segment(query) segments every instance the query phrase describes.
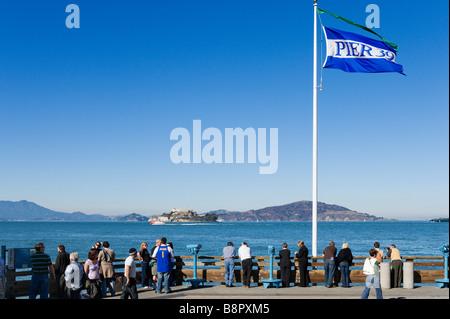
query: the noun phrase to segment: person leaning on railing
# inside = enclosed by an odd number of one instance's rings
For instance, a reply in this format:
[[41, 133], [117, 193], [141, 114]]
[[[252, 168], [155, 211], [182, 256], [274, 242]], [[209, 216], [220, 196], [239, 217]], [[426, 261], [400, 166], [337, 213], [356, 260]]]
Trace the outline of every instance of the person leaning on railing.
[[238, 254], [241, 261], [243, 273], [243, 281], [244, 287], [249, 288], [250, 288], [250, 282], [252, 266], [251, 250], [247, 243], [245, 242], [244, 241], [238, 251]]
[[402, 261], [400, 252], [393, 243], [390, 247], [391, 252], [390, 256], [391, 260], [391, 264], [393, 273], [394, 280], [393, 284], [393, 288], [396, 288], [401, 287], [402, 275]]
[[299, 251], [295, 253], [299, 263], [300, 286], [301, 287], [308, 287], [309, 283], [308, 282], [307, 270], [308, 262], [308, 257], [309, 251], [307, 247], [305, 246], [304, 241], [300, 240], [297, 244], [299, 248]]
[[233, 287], [233, 281], [235, 265], [236, 250], [232, 242], [228, 242], [226, 246], [223, 248], [223, 252], [222, 257], [224, 258], [225, 276], [225, 281], [226, 287]]

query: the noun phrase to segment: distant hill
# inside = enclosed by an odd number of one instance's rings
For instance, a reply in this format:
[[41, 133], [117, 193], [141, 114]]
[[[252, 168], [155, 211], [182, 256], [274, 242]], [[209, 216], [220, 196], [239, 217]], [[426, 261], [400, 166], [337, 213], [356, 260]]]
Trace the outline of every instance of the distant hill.
[[[232, 222], [296, 221], [311, 221], [312, 217], [312, 201], [300, 201], [284, 205], [270, 207], [242, 212], [221, 209], [198, 215], [194, 212], [177, 212], [165, 213], [160, 216], [151, 216], [150, 219], [160, 220], [164, 219], [165, 222], [213, 222], [217, 220]], [[0, 220], [15, 221], [148, 221], [149, 218], [135, 213], [119, 217], [115, 216], [113, 217], [97, 214], [88, 215], [81, 212], [68, 213], [55, 211], [38, 205], [32, 202], [24, 200], [16, 202], [8, 201], [0, 201]], [[384, 218], [354, 211], [347, 208], [336, 205], [331, 205], [318, 202], [318, 221], [377, 221], [390, 220]]]
[[119, 221], [136, 222], [147, 222], [149, 218], [149, 217], [144, 216], [136, 213], [133, 213], [128, 215], [115, 218], [115, 220]]
[[52, 210], [38, 205], [32, 202], [24, 200], [18, 202], [8, 201], [0, 201], [0, 220], [15, 221], [87, 221], [108, 221], [112, 219], [110, 217], [98, 214], [88, 215], [81, 212], [65, 213]]
[[[294, 203], [278, 206], [268, 207], [260, 209], [241, 212], [228, 212], [224, 210], [217, 210], [212, 212], [219, 212], [219, 218], [224, 221], [234, 222], [251, 221], [251, 222], [258, 221], [312, 221], [312, 201], [299, 201]], [[354, 211], [344, 207], [318, 202], [317, 217], [318, 221], [377, 221], [388, 220], [388, 219]]]

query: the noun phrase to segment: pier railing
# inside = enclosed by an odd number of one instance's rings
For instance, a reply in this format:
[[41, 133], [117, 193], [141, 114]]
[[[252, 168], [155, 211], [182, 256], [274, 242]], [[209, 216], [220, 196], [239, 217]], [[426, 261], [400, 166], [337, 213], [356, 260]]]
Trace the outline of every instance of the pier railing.
[[[435, 284], [437, 279], [444, 278], [444, 257], [427, 256], [402, 257], [403, 262], [414, 262], [414, 284]], [[197, 265], [197, 278], [205, 278], [205, 285], [217, 285], [224, 284], [225, 269], [223, 256], [198, 256]], [[6, 298], [12, 298], [24, 296], [28, 296], [31, 279], [31, 269], [18, 270], [8, 269], [6, 275]], [[174, 279], [178, 285], [182, 284], [184, 279], [193, 277], [193, 256], [176, 256], [172, 271]], [[253, 261], [251, 279], [252, 285], [262, 285], [262, 280], [270, 278], [270, 256], [254, 256]], [[310, 257], [308, 265], [308, 280], [313, 285], [324, 284], [324, 263], [322, 257]], [[361, 284], [365, 282], [365, 276], [362, 271], [364, 260], [368, 257], [354, 257], [353, 263], [350, 267], [350, 282], [354, 284]], [[122, 288], [122, 280], [124, 272], [124, 264], [125, 258], [115, 260], [114, 265], [116, 275], [115, 286], [116, 292], [120, 292]], [[298, 262], [297, 258], [291, 258], [291, 283], [298, 286], [299, 278]], [[236, 258], [235, 265], [234, 282], [239, 286], [242, 282], [241, 261]], [[273, 278], [280, 278], [280, 271], [278, 265], [278, 258], [275, 257]], [[340, 284], [340, 272], [337, 266], [334, 277], [334, 286]], [[50, 295], [54, 297], [56, 284], [53, 279], [49, 281]], [[136, 260], [137, 272], [137, 283], [141, 283], [140, 261]], [[384, 262], [390, 262], [386, 258]]]

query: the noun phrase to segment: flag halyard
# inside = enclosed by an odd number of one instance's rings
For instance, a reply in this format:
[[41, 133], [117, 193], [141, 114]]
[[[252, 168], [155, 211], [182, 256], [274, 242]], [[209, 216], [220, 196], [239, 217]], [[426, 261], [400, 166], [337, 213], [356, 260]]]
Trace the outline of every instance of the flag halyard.
[[362, 29], [375, 35], [382, 39], [382, 40], [388, 44], [396, 51], [398, 50], [398, 45], [394, 43], [387, 40], [379, 34], [371, 29], [365, 26], [360, 25], [350, 20], [330, 12], [319, 8], [317, 8], [319, 14], [326, 13], [336, 18], [346, 22], [352, 25]]

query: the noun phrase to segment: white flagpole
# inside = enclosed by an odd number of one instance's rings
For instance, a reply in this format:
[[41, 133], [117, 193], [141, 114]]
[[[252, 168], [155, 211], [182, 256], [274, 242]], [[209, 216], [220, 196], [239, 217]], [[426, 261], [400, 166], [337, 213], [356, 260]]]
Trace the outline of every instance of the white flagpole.
[[318, 174], [317, 166], [318, 162], [317, 131], [318, 131], [317, 124], [317, 95], [318, 91], [317, 82], [317, 0], [314, 0], [314, 46], [313, 69], [313, 189], [312, 212], [312, 253], [313, 257], [317, 257], [317, 198], [318, 186], [317, 182]]

